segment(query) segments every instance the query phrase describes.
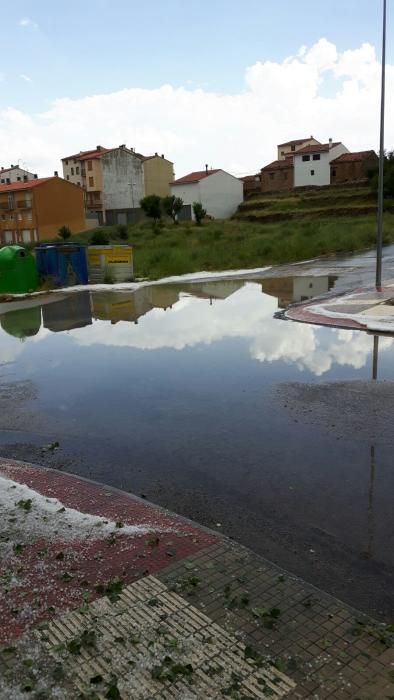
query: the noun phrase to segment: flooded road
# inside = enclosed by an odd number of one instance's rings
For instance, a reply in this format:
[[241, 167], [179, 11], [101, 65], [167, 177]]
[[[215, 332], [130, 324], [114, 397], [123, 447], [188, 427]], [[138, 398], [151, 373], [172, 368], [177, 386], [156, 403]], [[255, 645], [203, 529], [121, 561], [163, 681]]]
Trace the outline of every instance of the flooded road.
[[[385, 619], [394, 620], [393, 416], [394, 402], [394, 341], [388, 337], [378, 338], [359, 332], [308, 326], [274, 319], [272, 314], [287, 304], [330, 291], [370, 283], [374, 275], [374, 256], [370, 254], [269, 270], [246, 277], [145, 286], [133, 291], [102, 291], [55, 295], [48, 304], [1, 314], [0, 321], [0, 456], [10, 456], [68, 470], [130, 491], [222, 531], [284, 567], [350, 603]], [[385, 249], [385, 276], [394, 277], [394, 249]], [[48, 447], [58, 441], [59, 449]]]

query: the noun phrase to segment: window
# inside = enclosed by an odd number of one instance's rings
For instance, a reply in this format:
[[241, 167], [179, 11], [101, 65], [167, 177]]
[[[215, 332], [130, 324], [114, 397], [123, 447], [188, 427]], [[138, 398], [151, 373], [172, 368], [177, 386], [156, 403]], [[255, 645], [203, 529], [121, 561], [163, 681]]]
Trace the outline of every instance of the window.
[[294, 152], [295, 150], [295, 145], [291, 145], [291, 151]]
[[1, 217], [2, 221], [5, 221], [6, 217], [5, 214], [2, 214]]
[[81, 183], [79, 182], [76, 183], [78, 184], [76, 185], [81, 186]]
[[32, 219], [32, 213], [31, 211], [26, 213], [26, 217], [27, 221], [31, 221]]
[[18, 211], [17, 217], [18, 221], [22, 221], [22, 213], [19, 213]]
[[314, 154], [313, 156], [313, 160], [316, 161], [320, 160], [320, 154]]
[[272, 172], [270, 174], [270, 179], [273, 180], [275, 176], [275, 174], [276, 173]]
[[3, 179], [1, 179], [1, 184], [4, 184], [5, 182], [5, 180]]
[[332, 177], [336, 177], [336, 170], [334, 167], [332, 170]]
[[68, 160], [67, 159], [64, 161], [66, 166], [67, 164], [68, 166]]
[[92, 187], [94, 186], [94, 179], [93, 177], [89, 177], [89, 186]]
[[75, 165], [77, 161], [75, 160], [77, 159], [73, 159], [73, 161], [74, 165]]
[[93, 168], [92, 163], [92, 160], [88, 160], [88, 168], [87, 168], [90, 172]]
[[69, 175], [67, 175], [66, 178], [69, 182]]
[[281, 151], [281, 156], [284, 156], [285, 155], [285, 151]]
[[31, 196], [30, 194], [26, 194], [25, 197], [25, 207], [29, 208], [30, 207], [32, 206], [32, 201]]
[[75, 168], [71, 167], [71, 175], [74, 176], [74, 169]]
[[310, 161], [310, 156], [308, 155], [303, 155], [302, 157], [302, 161], [305, 162]]
[[310, 171], [311, 176], [314, 176], [315, 175], [315, 171], [313, 170]]
[[14, 207], [14, 199], [12, 194], [8, 194], [7, 197], [7, 204], [9, 209], [13, 209]]
[[79, 175], [79, 171], [80, 169], [78, 165], [75, 169], [76, 176], [77, 175]]

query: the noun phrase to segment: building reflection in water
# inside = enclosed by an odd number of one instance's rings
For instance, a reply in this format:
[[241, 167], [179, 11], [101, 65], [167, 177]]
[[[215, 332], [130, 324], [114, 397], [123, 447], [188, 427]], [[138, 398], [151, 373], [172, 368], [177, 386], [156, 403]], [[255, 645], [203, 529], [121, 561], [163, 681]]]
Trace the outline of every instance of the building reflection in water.
[[278, 308], [285, 308], [293, 303], [308, 300], [315, 297], [324, 295], [332, 289], [338, 277], [333, 275], [324, 275], [320, 276], [274, 277], [261, 279], [260, 281], [262, 292], [278, 298]]

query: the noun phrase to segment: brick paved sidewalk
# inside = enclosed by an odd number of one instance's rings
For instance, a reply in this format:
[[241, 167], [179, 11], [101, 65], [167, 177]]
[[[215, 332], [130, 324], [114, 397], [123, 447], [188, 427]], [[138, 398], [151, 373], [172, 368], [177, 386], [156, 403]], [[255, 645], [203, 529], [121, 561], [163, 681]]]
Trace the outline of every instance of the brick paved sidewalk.
[[[241, 700], [257, 698], [333, 698], [386, 700], [394, 697], [394, 628], [374, 621], [271, 564], [240, 545], [134, 497], [72, 476], [20, 463], [1, 460], [0, 476], [13, 480], [8, 486], [15, 495], [15, 514], [1, 519], [0, 546], [11, 545], [11, 555], [0, 563], [0, 698], [108, 698], [201, 700], [226, 697]], [[52, 514], [42, 516], [39, 542], [35, 538], [41, 493], [51, 509], [56, 497], [62, 505], [54, 511], [59, 518], [72, 517], [77, 522], [76, 510], [108, 521], [100, 528], [94, 521], [86, 539], [83, 528], [77, 531], [78, 539], [61, 527], [53, 529]], [[32, 488], [31, 499], [19, 499], [19, 483]], [[19, 541], [5, 543], [5, 539], [17, 525]], [[25, 524], [26, 539], [22, 542], [20, 523]]]
[[295, 304], [286, 309], [282, 316], [290, 320], [326, 326], [358, 330], [364, 330], [389, 333], [394, 333], [394, 284], [386, 282], [384, 287], [379, 291], [372, 287], [318, 297], [311, 300]]

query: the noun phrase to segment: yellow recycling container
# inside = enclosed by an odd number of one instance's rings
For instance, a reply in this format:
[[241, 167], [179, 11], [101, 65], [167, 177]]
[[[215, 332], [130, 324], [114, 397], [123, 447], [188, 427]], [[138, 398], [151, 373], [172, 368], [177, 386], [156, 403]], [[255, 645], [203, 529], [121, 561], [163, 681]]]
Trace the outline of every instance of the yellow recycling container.
[[123, 245], [94, 245], [88, 247], [87, 251], [88, 263], [89, 280], [90, 284], [105, 283], [128, 282], [134, 280], [133, 265], [133, 251], [131, 246]]

